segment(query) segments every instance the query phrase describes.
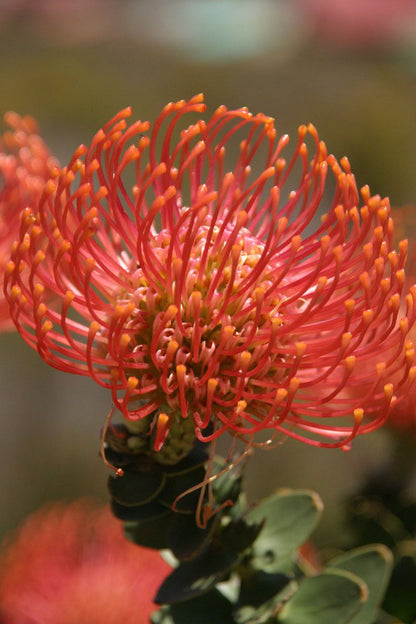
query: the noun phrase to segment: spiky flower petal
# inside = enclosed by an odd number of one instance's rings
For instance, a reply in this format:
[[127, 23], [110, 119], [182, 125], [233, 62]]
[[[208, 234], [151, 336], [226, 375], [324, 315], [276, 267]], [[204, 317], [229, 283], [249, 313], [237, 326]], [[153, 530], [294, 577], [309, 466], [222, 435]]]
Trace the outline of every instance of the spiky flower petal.
[[[20, 220], [20, 212], [27, 207], [36, 208], [44, 186], [57, 162], [52, 156], [39, 134], [38, 128], [34, 119], [28, 116], [22, 117], [12, 112], [5, 114], [5, 122], [9, 127], [0, 138], [0, 275], [3, 276], [6, 264], [9, 259], [12, 244], [18, 235]], [[3, 296], [0, 299], [0, 331], [14, 329], [14, 325], [10, 318], [8, 305]]]

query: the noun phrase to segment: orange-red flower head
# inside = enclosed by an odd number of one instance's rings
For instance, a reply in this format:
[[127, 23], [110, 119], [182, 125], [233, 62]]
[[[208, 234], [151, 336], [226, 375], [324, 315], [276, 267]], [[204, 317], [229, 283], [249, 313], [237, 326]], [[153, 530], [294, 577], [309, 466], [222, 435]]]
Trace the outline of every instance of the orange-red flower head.
[[[42, 192], [44, 184], [48, 179], [56, 163], [45, 144], [39, 135], [36, 122], [30, 117], [21, 117], [15, 113], [10, 112], [5, 115], [5, 121], [9, 128], [0, 139], [0, 276], [4, 275], [5, 265], [9, 258], [12, 244], [18, 235], [18, 231], [20, 223], [20, 211], [27, 207], [35, 209]], [[0, 302], [0, 331], [15, 328], [9, 314], [9, 306], [2, 296]]]
[[109, 511], [90, 502], [82, 500], [69, 504], [57, 503], [40, 509], [27, 520], [16, 534], [3, 544], [0, 553], [0, 620], [8, 624], [69, 624], [76, 622], [96, 624], [147, 624], [150, 620], [150, 615], [155, 609], [153, 598], [158, 587], [170, 569], [157, 552], [132, 544], [125, 539], [121, 523], [114, 518]]
[[[288, 150], [289, 137], [277, 135], [273, 119], [262, 114], [252, 115], [244, 108], [230, 111], [221, 105], [209, 119], [183, 125], [192, 112], [201, 115], [205, 109], [201, 96], [167, 105], [153, 125], [139, 121], [127, 125], [130, 109], [123, 110], [96, 134], [89, 147], [80, 146], [67, 166], [46, 184], [37, 212], [27, 208], [22, 217], [20, 235], [8, 264], [5, 289], [15, 324], [27, 342], [53, 367], [89, 376], [112, 391], [114, 403], [131, 422], [153, 416], [158, 448], [162, 446], [174, 421], [191, 422], [197, 438], [208, 441], [227, 431], [247, 439], [262, 430], [277, 431], [320, 446], [343, 446], [357, 433], [370, 431], [383, 423], [396, 393], [415, 376], [413, 349], [407, 334], [414, 321], [416, 291], [404, 292], [405, 241], [396, 252], [392, 247], [393, 226], [388, 199], [372, 196], [367, 186], [359, 194], [347, 158], [337, 161], [328, 151], [312, 125], [300, 126], [294, 150]], [[404, 316], [400, 311], [404, 299], [407, 307]], [[366, 366], [376, 356], [375, 366]]]

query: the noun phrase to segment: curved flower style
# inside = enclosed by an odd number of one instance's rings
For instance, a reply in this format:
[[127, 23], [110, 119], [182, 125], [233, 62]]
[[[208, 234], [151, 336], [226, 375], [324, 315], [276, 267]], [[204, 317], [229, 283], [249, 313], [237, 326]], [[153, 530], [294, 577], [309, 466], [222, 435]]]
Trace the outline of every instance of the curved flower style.
[[[5, 115], [5, 121], [9, 128], [0, 139], [0, 275], [4, 274], [6, 263], [9, 259], [12, 244], [18, 235], [21, 210], [28, 206], [35, 207], [40, 197], [45, 183], [49, 178], [53, 169], [57, 164], [39, 135], [36, 122], [30, 117], [21, 117], [15, 113], [10, 112]], [[0, 331], [15, 328], [10, 318], [9, 307], [5, 299], [0, 297]]]
[[[392, 249], [393, 226], [388, 199], [370, 195], [368, 187], [361, 189], [362, 207], [348, 161], [331, 156], [312, 125], [300, 127], [296, 147], [287, 161], [283, 155], [289, 140], [287, 136], [277, 137], [272, 117], [251, 114], [244, 108], [230, 111], [221, 105], [207, 121], [200, 120], [178, 132], [178, 125], [188, 113], [205, 111], [201, 95], [190, 100], [168, 104], [151, 128], [148, 122], [125, 123], [131, 109], [123, 110], [96, 134], [89, 148], [81, 145], [70, 162], [46, 186], [37, 211], [26, 210], [7, 270], [5, 290], [13, 319], [23, 337], [50, 365], [69, 372], [88, 375], [112, 391], [114, 403], [131, 422], [154, 415], [155, 448], [160, 450], [172, 423], [190, 425], [199, 439], [208, 442], [227, 430], [251, 441], [256, 431], [271, 430], [320, 446], [344, 446], [357, 434], [373, 430], [385, 421], [393, 397], [415, 376], [413, 345], [407, 340], [409, 326], [414, 323], [416, 290], [403, 293], [406, 241], [400, 243], [398, 253]], [[406, 299], [407, 313], [399, 317], [401, 302]], [[48, 304], [58, 298], [61, 306]]]
[[95, 624], [144, 624], [150, 622], [150, 615], [156, 608], [152, 600], [153, 595], [170, 569], [157, 552], [130, 543], [124, 537], [121, 523], [114, 519], [110, 511], [84, 500], [69, 504], [57, 503], [40, 509], [27, 520], [16, 535], [3, 544], [0, 554], [0, 620], [9, 624]]

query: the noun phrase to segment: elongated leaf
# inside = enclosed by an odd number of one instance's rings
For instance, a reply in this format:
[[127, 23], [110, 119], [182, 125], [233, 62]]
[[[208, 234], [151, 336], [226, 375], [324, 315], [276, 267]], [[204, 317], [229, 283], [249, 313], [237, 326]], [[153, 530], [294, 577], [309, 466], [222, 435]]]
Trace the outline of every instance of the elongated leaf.
[[228, 552], [220, 545], [216, 544], [212, 544], [210, 548], [201, 555], [180, 564], [165, 580], [160, 587], [155, 600], [156, 604], [161, 604], [166, 603], [171, 604], [199, 596], [208, 592], [229, 573], [238, 560], [238, 556]]
[[321, 575], [305, 579], [301, 584], [298, 590], [283, 608], [278, 618], [279, 624], [346, 624], [351, 622], [353, 618], [364, 605], [368, 592], [366, 585], [356, 576], [349, 572], [333, 568], [325, 571]]
[[323, 507], [320, 497], [314, 492], [306, 490], [281, 490], [274, 495], [266, 499], [258, 506], [249, 511], [246, 517], [248, 523], [258, 523], [264, 520], [265, 524], [259, 536], [253, 545], [253, 560], [252, 565], [256, 568], [273, 574], [282, 570], [281, 565], [288, 556], [294, 554], [299, 547], [306, 541], [319, 522]]
[[232, 605], [220, 592], [214, 590], [209, 593], [191, 600], [172, 605], [166, 606], [152, 615], [152, 624], [234, 624], [234, 620], [232, 616]]
[[383, 545], [374, 544], [367, 546], [355, 549], [340, 556], [330, 562], [329, 568], [336, 568], [346, 570], [355, 574], [361, 578], [367, 585], [369, 592], [369, 597], [362, 609], [351, 619], [351, 624], [368, 624], [376, 619], [378, 607], [382, 600], [391, 574], [393, 562], [393, 557], [389, 549]]

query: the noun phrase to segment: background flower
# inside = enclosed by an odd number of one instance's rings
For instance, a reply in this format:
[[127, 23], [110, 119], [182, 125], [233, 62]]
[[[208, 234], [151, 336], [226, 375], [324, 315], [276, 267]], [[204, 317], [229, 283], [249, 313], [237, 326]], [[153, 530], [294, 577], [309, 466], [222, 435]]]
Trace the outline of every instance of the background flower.
[[115, 520], [110, 511], [87, 500], [81, 500], [71, 503], [56, 503], [42, 508], [27, 519], [18, 531], [4, 542], [0, 554], [0, 621], [10, 624], [142, 624], [149, 622], [150, 615], [155, 608], [152, 598], [157, 588], [170, 569], [157, 552], [130, 543], [124, 537], [121, 523]]
[[[17, 238], [20, 219], [20, 211], [29, 206], [34, 209], [40, 197], [44, 184], [50, 175], [57, 162], [51, 155], [43, 140], [39, 135], [38, 127], [34, 119], [28, 116], [22, 117], [12, 112], [5, 114], [5, 122], [9, 126], [0, 139], [0, 276], [3, 277], [6, 262], [9, 257], [12, 243]], [[14, 325], [10, 319], [8, 306], [1, 294], [0, 299], [0, 330], [13, 329]]]
[[[361, 200], [347, 159], [335, 160], [312, 125], [300, 127], [296, 148], [285, 159], [288, 136], [277, 137], [273, 119], [262, 114], [252, 115], [244, 108], [229, 112], [223, 105], [206, 121], [200, 120], [178, 132], [177, 125], [185, 113], [205, 111], [201, 96], [167, 105], [152, 127], [146, 122], [125, 123], [131, 111], [125, 108], [95, 135], [89, 148], [82, 146], [45, 187], [37, 212], [25, 210], [20, 235], [7, 268], [7, 290], [12, 316], [23, 337], [49, 364], [64, 371], [87, 375], [112, 391], [114, 403], [130, 421], [142, 420], [155, 413], [156, 450], [160, 449], [172, 424], [191, 422], [198, 438], [208, 442], [226, 430], [251, 438], [258, 430], [271, 429], [319, 446], [343, 446], [358, 432], [370, 432], [385, 421], [393, 396], [414, 377], [414, 352], [406, 337], [415, 317], [415, 290], [404, 296], [406, 242], [400, 243], [398, 253], [392, 248], [393, 224], [388, 200], [370, 194], [368, 187], [361, 189]], [[405, 299], [405, 315], [399, 312]]]

